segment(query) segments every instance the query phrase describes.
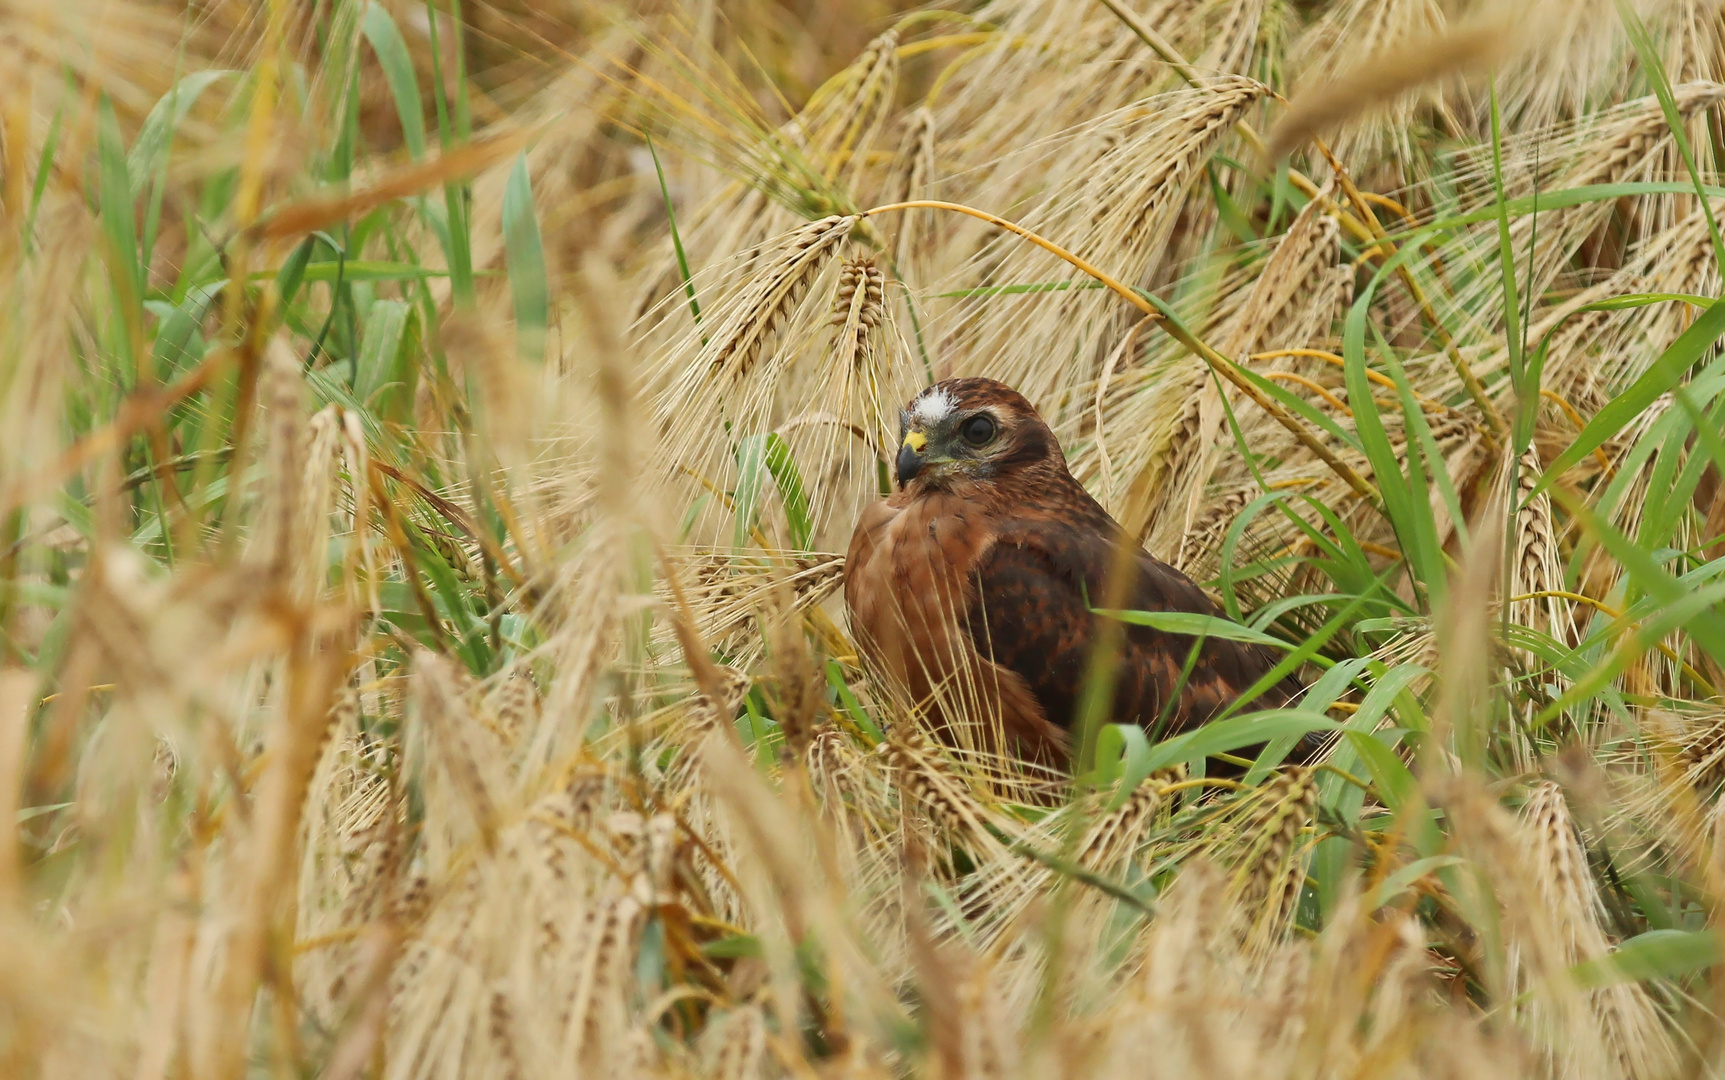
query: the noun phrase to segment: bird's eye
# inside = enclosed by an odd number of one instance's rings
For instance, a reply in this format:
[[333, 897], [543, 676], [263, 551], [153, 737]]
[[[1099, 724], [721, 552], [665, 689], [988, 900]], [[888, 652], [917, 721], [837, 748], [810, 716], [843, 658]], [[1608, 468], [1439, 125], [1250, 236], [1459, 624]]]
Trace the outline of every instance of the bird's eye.
[[960, 435], [969, 444], [976, 447], [985, 446], [995, 438], [998, 428], [992, 417], [986, 414], [979, 414], [968, 419], [961, 425]]

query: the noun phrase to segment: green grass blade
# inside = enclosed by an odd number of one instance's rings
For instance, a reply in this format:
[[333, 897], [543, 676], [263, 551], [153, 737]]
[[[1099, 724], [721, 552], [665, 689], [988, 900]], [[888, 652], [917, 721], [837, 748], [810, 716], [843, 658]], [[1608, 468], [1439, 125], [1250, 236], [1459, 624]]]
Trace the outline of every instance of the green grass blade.
[[507, 182], [502, 204], [502, 221], [506, 263], [514, 304], [518, 353], [525, 358], [538, 362], [544, 358], [549, 315], [549, 292], [543, 246], [525, 156], [523, 152], [517, 159]]
[[1533, 494], [1547, 489], [1572, 466], [1612, 438], [1662, 395], [1674, 388], [1725, 332], [1725, 301], [1715, 301], [1623, 392], [1606, 404], [1586, 426], [1574, 442], [1553, 461], [1534, 489]]
[[693, 321], [699, 327], [702, 321], [701, 312], [688, 261], [676, 217], [674, 205], [662, 165], [650, 136], [647, 136], [646, 144], [652, 159], [666, 212], [675, 255]]
[[735, 450], [738, 478], [732, 497], [734, 524], [732, 545], [740, 551], [750, 546], [759, 516], [759, 505], [767, 474], [765, 464], [766, 438], [763, 434], [745, 438], [739, 442]]
[[790, 447], [780, 435], [774, 433], [767, 436], [766, 464], [777, 488], [792, 536], [793, 545], [800, 550], [808, 550], [814, 530], [805, 486]]
[[1490, 90], [1491, 145], [1492, 151], [1492, 180], [1496, 200], [1500, 288], [1503, 296], [1503, 319], [1510, 377], [1518, 395], [1524, 395], [1521, 320], [1521, 308], [1504, 182], [1502, 130], [1495, 78]]
[[765, 433], [747, 437], [739, 442], [736, 452], [739, 478], [734, 496], [735, 520], [734, 543], [738, 548], [747, 547], [758, 522], [760, 502], [767, 476], [771, 476], [778, 491], [795, 549], [806, 550], [812, 537], [813, 529], [804, 484], [788, 444], [776, 433]]
[[1700, 971], [1725, 961], [1725, 951], [1717, 930], [1650, 930], [1627, 941], [1608, 955], [1581, 962], [1570, 969], [1570, 975], [1579, 986], [1590, 988], [1603, 987], [1657, 978], [1674, 978]]
[[[333, 260], [322, 259], [307, 262], [302, 268], [300, 278], [304, 282], [332, 283], [338, 281], [355, 282], [409, 282], [448, 277], [447, 271], [387, 260]], [[267, 276], [267, 271], [257, 276]]]
[[[367, 312], [356, 362], [357, 374], [355, 389], [357, 398], [384, 414], [404, 418], [412, 400], [412, 362], [402, 363], [402, 346], [412, 308], [406, 300], [374, 300]], [[387, 393], [374, 403], [373, 396], [387, 389]]]
[[374, 50], [395, 103], [405, 144], [414, 160], [423, 159], [427, 147], [421, 95], [410, 54], [397, 26], [387, 10], [374, 1], [367, 3], [361, 22], [362, 31]]
[[278, 301], [285, 307], [292, 304], [304, 279], [305, 270], [316, 247], [320, 241], [316, 236], [307, 236], [295, 249], [274, 276], [276, 281]]
[[1291, 735], [1298, 736], [1317, 731], [1337, 730], [1342, 726], [1321, 713], [1299, 708], [1257, 712], [1209, 723], [1196, 729], [1159, 742], [1151, 749], [1146, 767], [1151, 771]]
[[144, 278], [139, 249], [134, 191], [130, 184], [122, 138], [111, 102], [104, 96], [99, 104], [97, 150], [98, 179], [103, 233], [107, 248], [109, 270], [117, 303], [116, 313], [123, 328], [117, 343], [130, 367], [144, 362], [136, 351], [144, 347], [141, 304], [144, 291]]
[[844, 678], [843, 670], [836, 661], [828, 660], [825, 666], [827, 680], [837, 699], [839, 707], [857, 728], [871, 740], [871, 745], [877, 745], [884, 741], [884, 734], [863, 708]]
[[1290, 643], [1226, 619], [1195, 613], [1175, 611], [1149, 611], [1098, 609], [1092, 608], [1092, 613], [1133, 625], [1146, 627], [1167, 633], [1185, 636], [1214, 638], [1269, 646], [1285, 650], [1293, 648]]
[[1651, 82], [1671, 135], [1690, 177], [1712, 239], [1717, 267], [1725, 271], [1725, 243], [1714, 215], [1691, 144], [1657, 45], [1640, 16], [1626, 0], [1618, 0], [1617, 6], [1629, 38], [1637, 53], [1643, 72]]
[[1706, 595], [1697, 591], [1693, 583], [1681, 581], [1663, 568], [1651, 553], [1639, 547], [1619, 530], [1590, 511], [1562, 490], [1553, 493], [1585, 529], [1599, 541], [1620, 563], [1640, 590], [1662, 607], [1664, 614], [1681, 613], [1688, 634], [1717, 661], [1725, 664], [1725, 610], [1715, 610], [1714, 605], [1696, 598]]
[[[1431, 520], [1429, 504], [1405, 474], [1379, 413], [1367, 374], [1364, 340], [1368, 312], [1376, 290], [1368, 287], [1352, 307], [1345, 322], [1343, 343], [1344, 379], [1360, 445], [1372, 468], [1373, 478], [1381, 494], [1385, 512], [1400, 542], [1408, 570], [1434, 603], [1443, 586], [1444, 570], [1435, 541], [1435, 525]], [[1407, 441], [1409, 469], [1418, 468], [1416, 442]]]
[[461, 0], [449, 0], [450, 21], [453, 28], [454, 46], [452, 50], [455, 68], [454, 79], [455, 91], [452, 103], [454, 114], [455, 133], [458, 139], [464, 141], [472, 139], [473, 131], [468, 87], [466, 29]]
[[1151, 747], [1144, 729], [1136, 724], [1107, 724], [1098, 733], [1096, 756], [1095, 786], [1100, 789], [1112, 784], [1118, 784], [1105, 809], [1111, 811], [1123, 806], [1141, 782], [1151, 774]]
[[[1621, 199], [1660, 194], [1692, 194], [1699, 190], [1714, 198], [1725, 197], [1725, 187], [1670, 181], [1638, 181], [1580, 186], [1553, 190], [1508, 200], [1506, 211], [1513, 218], [1600, 202], [1613, 202]], [[1399, 244], [1422, 243], [1438, 235], [1459, 231], [1478, 224], [1495, 221], [1501, 212], [1495, 200], [1489, 204], [1464, 213], [1435, 218], [1431, 222], [1387, 233], [1387, 238]]]
[[99, 107], [98, 134], [98, 167], [101, 214], [104, 233], [111, 251], [117, 286], [121, 284], [119, 276], [125, 276], [123, 296], [135, 304], [141, 299], [142, 289], [141, 273], [138, 261], [138, 243], [134, 191], [130, 184], [122, 138], [112, 104], [104, 97]]
[[154, 178], [166, 160], [172, 138], [206, 89], [219, 80], [235, 73], [225, 69], [212, 69], [192, 73], [179, 80], [153, 107], [141, 127], [127, 158], [127, 167], [133, 190], [139, 190]]
[[61, 133], [64, 110], [64, 105], [55, 111], [45, 135], [31, 192], [29, 205], [23, 227], [23, 234], [27, 244], [33, 244], [34, 225], [47, 184], [52, 175], [55, 158]]
[[1454, 855], [1440, 855], [1421, 858], [1399, 869], [1385, 878], [1369, 901], [1366, 910], [1374, 911], [1391, 903], [1421, 878], [1441, 868], [1463, 864], [1466, 860]]
[[1349, 746], [1366, 765], [1372, 777], [1373, 784], [1386, 806], [1393, 811], [1399, 811], [1418, 791], [1418, 782], [1404, 763], [1391, 747], [1375, 735], [1360, 731], [1349, 731], [1346, 736]]
[[1716, 298], [1694, 294], [1672, 293], [1639, 293], [1624, 295], [1590, 303], [1575, 309], [1575, 313], [1626, 310], [1668, 302], [1681, 302], [1700, 308], [1705, 308], [1711, 305]]
[[180, 305], [169, 307], [160, 319], [153, 347], [153, 369], [161, 380], [169, 380], [186, 367], [202, 358], [204, 351], [203, 341], [198, 332], [210, 303], [220, 291], [220, 285], [213, 288], [195, 288]]

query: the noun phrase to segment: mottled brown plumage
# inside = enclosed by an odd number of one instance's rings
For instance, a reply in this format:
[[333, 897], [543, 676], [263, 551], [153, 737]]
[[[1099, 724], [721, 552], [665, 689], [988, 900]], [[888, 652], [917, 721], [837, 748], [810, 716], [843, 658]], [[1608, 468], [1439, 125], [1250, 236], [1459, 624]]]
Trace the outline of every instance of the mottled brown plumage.
[[[862, 514], [847, 554], [845, 596], [853, 631], [870, 669], [898, 684], [946, 725], [956, 712], [997, 721], [1017, 752], [1043, 760], [1063, 758], [1096, 633], [1107, 574], [1125, 537], [1120, 527], [1071, 475], [1056, 438], [1027, 400], [1002, 382], [973, 378], [942, 381], [919, 395], [902, 411], [897, 491]], [[1190, 637], [1134, 626], [1125, 635], [1111, 720], [1156, 728], [1194, 642]], [[1162, 725], [1164, 735], [1216, 717], [1275, 664], [1277, 656], [1266, 647], [1210, 638]], [[1125, 608], [1221, 614], [1195, 583], [1133, 545]], [[1300, 689], [1290, 677], [1250, 704], [1258, 709], [1282, 704]]]

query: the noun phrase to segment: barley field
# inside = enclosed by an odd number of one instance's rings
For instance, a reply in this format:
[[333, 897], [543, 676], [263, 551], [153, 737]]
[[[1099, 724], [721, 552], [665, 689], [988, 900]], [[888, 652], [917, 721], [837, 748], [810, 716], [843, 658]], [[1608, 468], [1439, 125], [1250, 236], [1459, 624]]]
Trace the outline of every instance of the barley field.
[[[1678, 1078], [1725, 1070], [1725, 313], [1725, 5], [1716, 0], [647, 0], [0, 1], [0, 810], [13, 825], [0, 855], [0, 1077], [161, 1079], [625, 1077]], [[1077, 775], [934, 736], [922, 708], [864, 670], [839, 593], [853, 523], [889, 487], [902, 403], [950, 375], [987, 375], [1017, 386], [1055, 429], [1077, 478], [1150, 552], [1190, 574], [1308, 687], [1288, 709], [1236, 715], [1171, 739], [1105, 727]], [[1314, 732], [1326, 747], [1314, 763], [1283, 763]]]

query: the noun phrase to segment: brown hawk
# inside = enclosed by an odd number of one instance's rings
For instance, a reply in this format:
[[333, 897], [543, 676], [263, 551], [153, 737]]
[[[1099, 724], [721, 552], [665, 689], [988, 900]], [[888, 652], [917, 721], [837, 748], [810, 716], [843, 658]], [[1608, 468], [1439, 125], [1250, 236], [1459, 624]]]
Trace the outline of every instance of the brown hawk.
[[[844, 595], [853, 631], [866, 664], [904, 688], [946, 728], [958, 713], [997, 721], [1016, 752], [1041, 760], [1059, 760], [1072, 748], [1069, 732], [1085, 681], [1107, 577], [1119, 544], [1132, 543], [1126, 609], [1220, 615], [1218, 609], [1189, 577], [1143, 552], [1071, 475], [1055, 436], [1024, 396], [996, 380], [965, 378], [943, 381], [922, 392], [902, 411], [896, 492], [861, 515], [847, 554]], [[1268, 647], [1207, 637], [1183, 688], [1179, 678], [1195, 639], [1136, 625], [1126, 629], [1110, 720], [1175, 733], [1212, 719], [1275, 665], [1278, 658]], [[1278, 707], [1301, 689], [1290, 676], [1248, 705], [1255, 708]], [[1178, 698], [1164, 718], [1164, 704], [1178, 687]]]

